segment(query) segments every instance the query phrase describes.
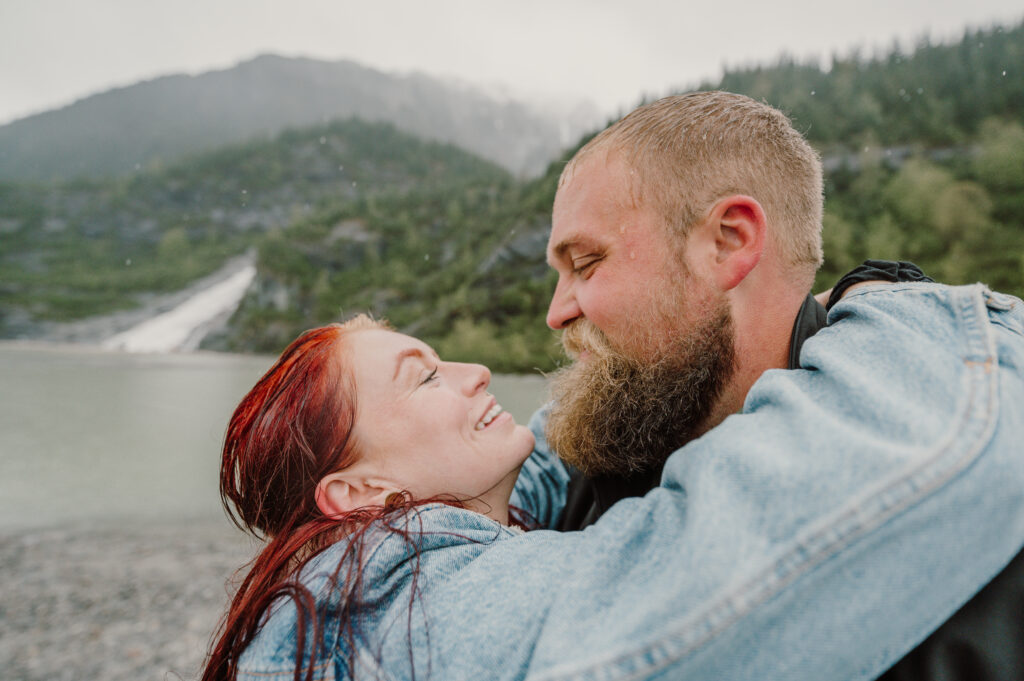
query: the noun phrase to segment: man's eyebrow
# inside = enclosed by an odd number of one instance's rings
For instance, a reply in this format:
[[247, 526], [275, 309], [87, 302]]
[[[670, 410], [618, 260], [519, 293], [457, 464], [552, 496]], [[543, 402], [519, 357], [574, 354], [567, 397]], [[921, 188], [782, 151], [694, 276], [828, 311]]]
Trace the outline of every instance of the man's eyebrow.
[[564, 239], [552, 248], [548, 259], [549, 261], [553, 260], [562, 259], [565, 253], [572, 245], [575, 241], [571, 238], [569, 239]]
[[578, 234], [573, 234], [563, 239], [557, 244], [550, 249], [550, 254], [548, 258], [549, 265], [554, 260], [564, 259], [567, 252], [571, 249], [578, 246], [585, 248], [597, 248], [597, 242], [592, 238], [586, 235]]

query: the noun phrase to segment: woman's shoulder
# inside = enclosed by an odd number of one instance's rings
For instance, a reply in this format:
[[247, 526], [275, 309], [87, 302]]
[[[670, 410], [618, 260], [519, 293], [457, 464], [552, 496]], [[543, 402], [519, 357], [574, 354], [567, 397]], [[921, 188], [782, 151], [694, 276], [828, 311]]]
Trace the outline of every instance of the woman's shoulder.
[[[417, 590], [422, 592], [471, 561], [489, 546], [522, 533], [480, 514], [444, 504], [438, 503], [415, 507], [404, 513], [376, 520], [354, 542], [351, 536], [337, 541], [312, 559], [302, 569], [297, 580], [310, 594], [321, 612], [335, 612], [355, 593], [359, 602], [376, 604], [373, 610], [383, 615], [396, 603], [407, 607], [413, 578]], [[241, 678], [294, 671], [297, 645], [298, 610], [293, 599], [284, 594], [273, 604], [258, 633], [240, 660]], [[324, 640], [337, 640], [337, 618], [326, 617]], [[373, 622], [363, 623], [373, 630]]]
[[[497, 542], [515, 537], [522, 533], [518, 528], [505, 526], [479, 513], [441, 503], [433, 503], [414, 508], [408, 512], [376, 523], [369, 534], [367, 547], [373, 546], [366, 554], [366, 567], [376, 566], [391, 571], [396, 561], [407, 561], [410, 550], [415, 550], [421, 560], [430, 560], [434, 551], [457, 550], [471, 555]], [[452, 556], [446, 556], [444, 560], [451, 562]]]

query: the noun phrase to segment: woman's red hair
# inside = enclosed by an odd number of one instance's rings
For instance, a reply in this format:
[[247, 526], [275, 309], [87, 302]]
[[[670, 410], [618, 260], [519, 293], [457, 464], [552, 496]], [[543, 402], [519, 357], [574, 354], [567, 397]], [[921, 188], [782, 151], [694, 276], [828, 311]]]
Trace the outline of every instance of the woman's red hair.
[[[264, 613], [276, 598], [291, 597], [299, 611], [298, 651], [305, 650], [305, 622], [312, 621], [314, 642], [320, 638], [320, 618], [313, 616], [313, 596], [293, 578], [312, 557], [346, 534], [347, 521], [324, 517], [315, 504], [315, 488], [322, 478], [353, 463], [355, 456], [352, 433], [356, 410], [354, 386], [341, 358], [345, 335], [359, 330], [388, 327], [361, 315], [344, 324], [335, 324], [306, 331], [291, 343], [235, 409], [226, 431], [220, 477], [221, 498], [230, 518], [238, 527], [269, 541], [251, 565], [222, 622], [202, 676], [203, 681], [236, 678], [238, 658], [257, 633]], [[297, 662], [295, 679], [300, 679], [301, 658]], [[311, 662], [305, 671], [310, 679], [315, 665]]]

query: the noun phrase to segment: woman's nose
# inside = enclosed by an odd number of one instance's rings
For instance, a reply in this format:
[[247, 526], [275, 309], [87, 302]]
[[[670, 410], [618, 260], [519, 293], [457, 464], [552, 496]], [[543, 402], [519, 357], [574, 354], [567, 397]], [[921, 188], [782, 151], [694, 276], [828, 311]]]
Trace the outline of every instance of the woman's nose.
[[462, 364], [466, 371], [466, 375], [464, 379], [463, 386], [465, 393], [471, 396], [486, 389], [489, 385], [491, 378], [490, 370], [486, 366], [478, 364]]

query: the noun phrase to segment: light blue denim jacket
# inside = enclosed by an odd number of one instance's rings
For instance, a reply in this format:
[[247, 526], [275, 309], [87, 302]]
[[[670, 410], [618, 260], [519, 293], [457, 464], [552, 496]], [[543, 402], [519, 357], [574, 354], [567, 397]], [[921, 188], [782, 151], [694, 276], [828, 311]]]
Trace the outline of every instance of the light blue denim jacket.
[[[403, 679], [414, 678], [449, 681], [491, 679], [779, 679], [872, 679], [897, 661], [993, 577], [1024, 546], [1024, 310], [1021, 301], [976, 286], [954, 287], [915, 283], [864, 287], [851, 293], [829, 313], [830, 325], [804, 344], [800, 370], [769, 370], [754, 385], [741, 412], [671, 456], [659, 487], [643, 497], [621, 501], [583, 532], [515, 532], [475, 513], [443, 506], [425, 507], [408, 522], [421, 529], [415, 599], [409, 545], [384, 531], [374, 537], [366, 555], [364, 599], [375, 603], [360, 620], [352, 651], [335, 618], [328, 618], [321, 678], [342, 678], [350, 660], [358, 678]], [[243, 656], [240, 679], [291, 678], [295, 658], [295, 610], [281, 603]], [[513, 501], [550, 524], [564, 499], [565, 474], [540, 438]], [[341, 549], [335, 546], [309, 565], [302, 579], [326, 605], [331, 601], [326, 576], [337, 567]], [[540, 435], [541, 419], [530, 422]]]

